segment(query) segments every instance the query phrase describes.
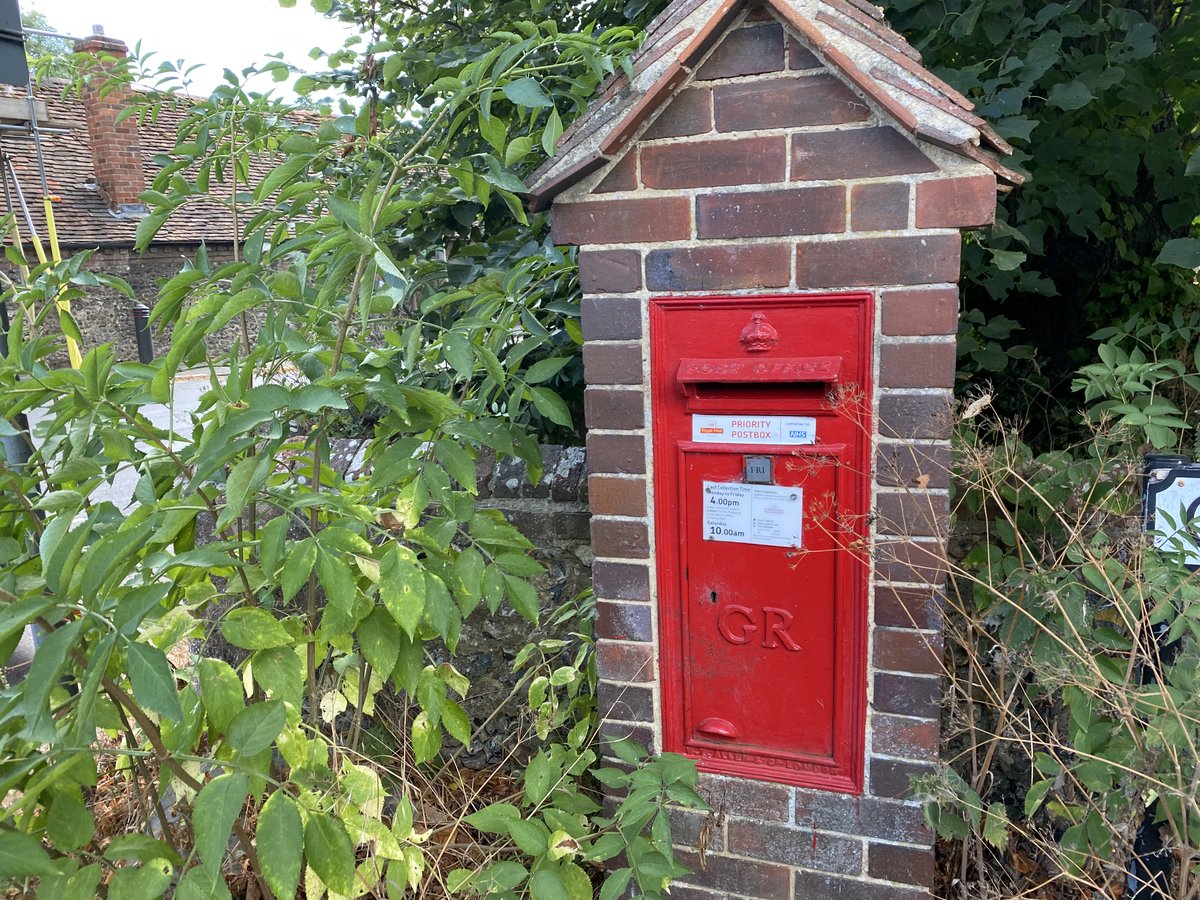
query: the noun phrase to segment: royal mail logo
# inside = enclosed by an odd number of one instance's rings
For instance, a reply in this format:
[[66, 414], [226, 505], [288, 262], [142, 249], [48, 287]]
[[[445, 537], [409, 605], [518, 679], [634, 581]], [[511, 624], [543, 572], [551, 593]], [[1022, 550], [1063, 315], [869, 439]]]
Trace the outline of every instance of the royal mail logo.
[[725, 434], [724, 428], [718, 427], [713, 427], [702, 427], [699, 429], [701, 434], [716, 435], [721, 435]]

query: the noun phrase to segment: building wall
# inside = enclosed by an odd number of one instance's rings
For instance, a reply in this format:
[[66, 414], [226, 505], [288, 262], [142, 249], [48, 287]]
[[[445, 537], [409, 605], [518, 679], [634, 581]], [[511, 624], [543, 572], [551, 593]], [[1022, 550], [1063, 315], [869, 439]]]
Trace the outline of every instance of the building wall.
[[[187, 260], [195, 260], [198, 245], [157, 245], [141, 253], [125, 247], [109, 247], [96, 250], [86, 266], [89, 271], [117, 276], [126, 280], [132, 288], [137, 301], [153, 309], [160, 284], [180, 272]], [[119, 292], [105, 287], [88, 288], [87, 296], [72, 303], [72, 314], [79, 326], [83, 339], [81, 349], [83, 353], [103, 343], [113, 343], [119, 361], [136, 361], [138, 357], [132, 314], [133, 301]], [[209, 338], [208, 347], [211, 354], [223, 353], [240, 340], [240, 328], [236, 320]], [[214, 266], [232, 260], [232, 247], [218, 244], [208, 246], [209, 257]], [[164, 354], [169, 343], [169, 329], [163, 333], [156, 325], [153, 331], [156, 354]], [[52, 365], [68, 365], [65, 350], [52, 358]], [[261, 317], [251, 312], [251, 340]], [[48, 326], [57, 332], [57, 318], [52, 315], [47, 319]], [[77, 249], [63, 248], [63, 256], [69, 258]]]
[[903, 900], [927, 895], [933, 880], [932, 838], [917, 804], [903, 799], [910, 775], [927, 771], [938, 753], [941, 643], [937, 596], [944, 579], [944, 547], [961, 239], [959, 229], [991, 220], [996, 180], [984, 167], [911, 140], [779, 22], [754, 11], [742, 17], [622, 158], [559, 196], [552, 210], [556, 241], [580, 245], [594, 574], [600, 617], [598, 650], [608, 733], [627, 735], [660, 750], [662, 735], [651, 412], [648, 301], [655, 296], [870, 291], [875, 307], [870, 623], [866, 680], [868, 707], [863, 795], [855, 796], [705, 774], [701, 791], [714, 809], [708, 816], [675, 811], [679, 855], [694, 871], [671, 895], [692, 900], [720, 897]]

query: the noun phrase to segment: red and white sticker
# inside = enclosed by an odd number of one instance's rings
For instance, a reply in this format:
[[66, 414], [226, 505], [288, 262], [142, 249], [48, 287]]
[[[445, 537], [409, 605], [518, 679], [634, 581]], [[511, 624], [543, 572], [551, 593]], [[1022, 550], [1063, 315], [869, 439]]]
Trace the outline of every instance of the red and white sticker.
[[692, 441], [702, 443], [723, 443], [769, 445], [810, 445], [816, 442], [816, 420], [810, 417], [760, 416], [751, 415], [737, 416], [692, 415]]

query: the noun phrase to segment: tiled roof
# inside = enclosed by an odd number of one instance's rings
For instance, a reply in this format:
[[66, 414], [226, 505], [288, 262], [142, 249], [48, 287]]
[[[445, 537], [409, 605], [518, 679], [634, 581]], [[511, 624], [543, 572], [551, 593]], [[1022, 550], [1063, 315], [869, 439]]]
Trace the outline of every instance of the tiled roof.
[[[139, 219], [114, 216], [96, 185], [83, 103], [78, 97], [62, 98], [61, 86], [52, 84], [36, 92], [47, 105], [49, 127], [67, 129], [65, 134], [43, 133], [42, 142], [49, 193], [62, 199], [53, 206], [61, 247], [133, 246]], [[158, 233], [154, 244], [231, 243], [229, 213], [216, 203], [188, 203], [176, 213]], [[0, 146], [12, 157], [21, 186], [40, 237], [46, 242], [41, 186], [33, 140], [20, 132], [0, 131]], [[176, 144], [176, 130], [185, 115], [184, 109], [165, 104], [156, 120], [139, 123], [139, 138], [148, 188], [158, 169], [153, 157], [168, 153]], [[262, 177], [271, 167], [270, 160], [260, 159], [251, 164], [251, 183]], [[23, 238], [28, 241], [28, 232], [23, 219], [18, 219]]]
[[[870, 98], [899, 125], [918, 138], [985, 164], [1010, 185], [1020, 184], [1025, 178], [1002, 165], [996, 155], [1013, 152], [1005, 140], [973, 112], [972, 102], [920, 64], [921, 55], [885, 22], [882, 11], [866, 0], [758, 0], [764, 7], [798, 34], [825, 62]], [[555, 195], [620, 155], [627, 143], [683, 83], [737, 15], [755, 0], [674, 0], [652, 24], [632, 64], [632, 82], [623, 72], [608, 80], [588, 109], [561, 137], [555, 156], [527, 179], [534, 208], [545, 208]]]

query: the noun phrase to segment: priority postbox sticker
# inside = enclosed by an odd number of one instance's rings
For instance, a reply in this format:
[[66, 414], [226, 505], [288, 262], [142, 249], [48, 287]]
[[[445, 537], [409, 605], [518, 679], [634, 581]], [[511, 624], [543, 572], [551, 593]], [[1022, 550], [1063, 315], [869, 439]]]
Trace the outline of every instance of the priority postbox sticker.
[[703, 528], [705, 540], [797, 548], [801, 547], [802, 531], [803, 490], [798, 487], [775, 486], [703, 481]]
[[727, 443], [773, 445], [809, 445], [816, 443], [816, 420], [810, 417], [770, 416], [736, 416], [692, 415], [692, 441], [702, 443]]

